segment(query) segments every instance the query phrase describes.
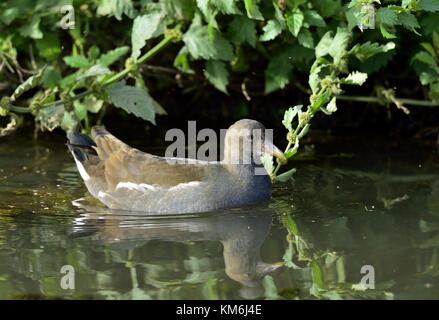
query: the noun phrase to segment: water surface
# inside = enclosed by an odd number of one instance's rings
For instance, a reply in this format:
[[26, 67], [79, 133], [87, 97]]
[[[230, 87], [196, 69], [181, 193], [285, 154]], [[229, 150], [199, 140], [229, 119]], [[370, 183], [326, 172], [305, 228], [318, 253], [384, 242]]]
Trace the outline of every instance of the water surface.
[[[417, 149], [397, 147], [390, 150], [384, 141], [366, 148], [360, 144], [319, 147], [304, 152], [302, 158], [293, 164], [297, 169], [294, 181], [276, 187], [271, 201], [259, 205], [204, 214], [162, 217], [149, 217], [131, 212], [116, 212], [103, 208], [90, 199], [63, 141], [44, 138], [35, 141], [27, 136], [0, 139], [0, 299], [49, 298], [74, 299], [84, 298], [97, 299], [305, 299], [378, 298], [382, 299], [439, 298], [439, 169], [435, 153], [428, 148]], [[61, 268], [67, 264], [75, 269], [74, 290], [63, 289]], [[360, 284], [362, 278], [370, 273], [361, 274], [363, 266], [373, 266], [375, 282], [373, 290]]]

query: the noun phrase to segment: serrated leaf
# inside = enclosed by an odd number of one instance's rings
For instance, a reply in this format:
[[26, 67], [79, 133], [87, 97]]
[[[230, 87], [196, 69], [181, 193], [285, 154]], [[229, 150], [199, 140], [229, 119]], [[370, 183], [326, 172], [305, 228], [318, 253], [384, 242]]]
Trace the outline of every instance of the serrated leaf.
[[420, 28], [420, 26], [417, 20], [416, 16], [410, 13], [400, 13], [398, 17], [398, 21], [407, 29], [419, 35], [420, 35], [416, 30], [415, 28]]
[[413, 60], [416, 60], [424, 63], [434, 68], [438, 67], [437, 66], [437, 64], [435, 58], [428, 53], [424, 51], [420, 51], [422, 52], [418, 52], [413, 58]]
[[281, 174], [276, 176], [276, 181], [282, 182], [286, 182], [292, 178], [294, 173], [297, 171], [295, 170], [297, 169], [293, 168]]
[[334, 62], [336, 65], [345, 52], [346, 49], [350, 38], [350, 33], [346, 28], [342, 28], [338, 27], [335, 35], [329, 48], [328, 53], [334, 58]]
[[320, 27], [324, 27], [327, 25], [326, 24], [324, 20], [319, 14], [317, 11], [313, 10], [306, 10], [304, 13], [304, 25]]
[[130, 18], [134, 18], [135, 12], [132, 1], [130, 0], [101, 0], [98, 6], [97, 11], [97, 15], [108, 16], [114, 16], [118, 20], [122, 20], [122, 15], [124, 14]]
[[41, 16], [39, 15], [34, 15], [31, 20], [29, 24], [24, 24], [19, 30], [21, 36], [25, 37], [29, 37], [35, 39], [39, 39], [43, 38], [43, 34], [41, 30], [40, 29]]
[[380, 22], [390, 26], [392, 26], [398, 23], [398, 17], [395, 11], [391, 10], [392, 9], [385, 7], [381, 7], [383, 8], [379, 8], [376, 14], [377, 14], [378, 19]]
[[383, 36], [387, 39], [395, 39], [396, 37], [397, 36], [390, 32], [389, 32], [385, 24], [381, 23], [380, 26], [380, 30]]
[[99, 64], [98, 64], [96, 65], [95, 65], [86, 70], [82, 75], [78, 75], [77, 80], [83, 79], [85, 78], [98, 76], [108, 74], [111, 72], [108, 68]]
[[282, 123], [286, 129], [290, 132], [294, 131], [293, 130], [292, 126], [292, 122], [299, 112], [303, 106], [301, 105], [296, 105], [298, 106], [291, 107], [287, 110], [285, 111], [284, 116]]
[[244, 0], [245, 10], [246, 8], [247, 15], [249, 18], [258, 20], [262, 20], [264, 19], [259, 9], [257, 0]]
[[119, 82], [106, 88], [106, 91], [108, 95], [109, 102], [117, 107], [122, 109], [129, 113], [131, 113], [138, 117], [151, 122], [151, 123], [155, 124], [155, 108], [154, 106], [157, 102], [144, 90], [140, 88], [126, 85], [124, 82]]
[[109, 66], [115, 62], [123, 56], [128, 53], [129, 49], [129, 47], [128, 46], [124, 46], [109, 51], [105, 53], [100, 56], [97, 62], [101, 65], [104, 66]]
[[304, 47], [312, 49], [314, 48], [314, 40], [311, 32], [307, 29], [304, 29], [304, 28], [299, 32], [298, 37], [298, 42]]
[[206, 68], [205, 69], [204, 74], [210, 83], [216, 88], [224, 93], [228, 94], [226, 87], [227, 87], [229, 80], [229, 73], [224, 62], [220, 61], [213, 60], [209, 60], [206, 64]]
[[141, 50], [145, 45], [147, 40], [158, 36], [164, 33], [164, 23], [161, 12], [155, 12], [136, 17], [133, 23], [133, 27], [131, 37], [132, 48], [132, 52], [131, 56], [136, 59], [140, 56]]
[[38, 70], [35, 74], [31, 76], [27, 79], [15, 89], [10, 99], [12, 102], [16, 100], [18, 98], [24, 93], [37, 86], [41, 83], [43, 76], [43, 75], [46, 68], [44, 65], [44, 67]]
[[365, 73], [355, 71], [351, 73], [343, 80], [343, 83], [348, 84], [360, 85], [361, 86], [367, 79], [368, 75]]
[[210, 4], [217, 9], [222, 13], [227, 14], [240, 14], [240, 11], [236, 5], [235, 0], [209, 0]]
[[430, 12], [438, 12], [439, 10], [439, 0], [420, 0], [419, 2], [419, 6], [420, 6], [422, 10]]
[[273, 156], [270, 155], [266, 153], [263, 153], [261, 157], [261, 162], [263, 165], [268, 174], [271, 175], [274, 170], [274, 167]]
[[320, 40], [316, 47], [315, 46], [315, 51], [316, 57], [322, 57], [328, 54], [329, 54], [330, 49], [333, 41], [332, 33], [333, 32], [329, 31], [325, 33], [325, 34]]
[[285, 47], [275, 54], [270, 61], [265, 72], [265, 94], [270, 93], [279, 89], [283, 89], [289, 82], [290, 78], [292, 74], [293, 65], [294, 47]]
[[216, 29], [212, 30], [213, 39], [211, 39], [208, 28], [206, 26], [194, 25], [183, 35], [183, 40], [189, 52], [195, 60], [201, 58], [207, 60], [211, 59], [216, 60], [223, 60], [228, 61], [233, 59], [233, 48], [229, 41], [219, 32]]
[[73, 55], [71, 56], [67, 56], [63, 58], [64, 62], [69, 66], [73, 68], [86, 68], [90, 66], [90, 61], [85, 57], [81, 55]]
[[385, 45], [381, 45], [377, 43], [371, 43], [369, 40], [368, 42], [361, 44], [357, 44], [348, 52], [351, 54], [361, 61], [364, 61], [370, 58], [379, 53], [382, 53], [387, 52], [394, 49], [395, 47], [395, 43], [393, 42], [389, 42]]
[[267, 23], [263, 28], [264, 33], [260, 36], [260, 41], [264, 42], [265, 41], [269, 41], [274, 39], [282, 32], [283, 28], [281, 24], [278, 20], [272, 19], [267, 21]]
[[245, 16], [236, 15], [232, 21], [229, 25], [228, 30], [228, 36], [230, 40], [238, 44], [247, 43], [251, 46], [255, 47], [257, 39], [256, 24], [254, 21]]
[[194, 70], [190, 67], [189, 62], [188, 55], [189, 53], [186, 47], [183, 47], [179, 52], [175, 58], [174, 61], [174, 67], [183, 72], [189, 74], [195, 74]]
[[300, 9], [296, 9], [286, 15], [286, 21], [289, 31], [294, 35], [292, 36], [297, 37], [303, 24], [304, 19], [304, 15], [302, 11]]

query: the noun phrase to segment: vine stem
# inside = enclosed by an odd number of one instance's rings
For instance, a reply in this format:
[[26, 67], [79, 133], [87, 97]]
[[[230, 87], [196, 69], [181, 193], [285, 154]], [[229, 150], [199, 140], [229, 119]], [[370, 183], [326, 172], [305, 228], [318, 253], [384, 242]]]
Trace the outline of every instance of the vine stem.
[[[135, 62], [135, 66], [139, 66], [145, 62], [149, 60], [162, 50], [175, 40], [175, 36], [165, 36], [162, 40], [143, 55]], [[132, 69], [127, 67], [113, 76], [102, 84], [103, 87], [105, 87], [116, 82], [120, 80], [129, 74]], [[78, 100], [93, 93], [98, 92], [94, 89], [89, 89], [85, 91], [75, 95], [71, 97], [72, 101]], [[61, 99], [56, 101], [42, 105], [43, 108], [53, 104], [62, 103]]]

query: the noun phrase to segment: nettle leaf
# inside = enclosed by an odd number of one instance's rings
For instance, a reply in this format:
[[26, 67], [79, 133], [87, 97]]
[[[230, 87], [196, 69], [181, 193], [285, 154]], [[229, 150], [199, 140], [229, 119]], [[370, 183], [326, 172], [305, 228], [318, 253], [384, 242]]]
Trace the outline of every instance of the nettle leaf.
[[359, 85], [361, 86], [367, 79], [368, 75], [365, 73], [355, 71], [351, 73], [346, 77], [346, 78], [342, 80], [342, 83], [346, 84]]
[[32, 18], [31, 22], [28, 24], [24, 24], [19, 30], [21, 36], [25, 37], [29, 37], [35, 39], [41, 39], [43, 38], [43, 34], [41, 30], [40, 29], [41, 16], [35, 14]]
[[74, 55], [70, 56], [67, 56], [63, 58], [64, 62], [69, 66], [73, 68], [86, 68], [90, 66], [91, 64], [89, 60], [85, 57], [81, 55]]
[[162, 17], [162, 13], [158, 12], [153, 12], [155, 13], [151, 13], [136, 17], [133, 24], [133, 28], [131, 36], [132, 48], [132, 57], [136, 59], [140, 56], [141, 50], [145, 45], [147, 40], [158, 36], [163, 34], [165, 25]]
[[286, 18], [287, 25], [289, 30], [294, 36], [295, 37], [297, 37], [303, 24], [304, 19], [304, 15], [302, 11], [300, 9], [296, 9], [291, 12], [292, 13], [287, 13]]
[[260, 41], [264, 42], [265, 41], [269, 41], [274, 39], [281, 33], [283, 29], [282, 25], [278, 20], [272, 19], [267, 21], [267, 23], [263, 28], [264, 33], [260, 36]]
[[293, 130], [292, 126], [292, 122], [302, 108], [304, 106], [300, 105], [296, 105], [298, 106], [291, 107], [287, 110], [285, 111], [284, 116], [282, 123], [286, 129], [290, 132], [294, 131]]
[[417, 20], [416, 16], [410, 13], [402, 13], [398, 15], [398, 20], [401, 24], [403, 26], [407, 29], [419, 35], [420, 35], [416, 30], [415, 28], [420, 28], [420, 26]]
[[35, 41], [35, 44], [38, 50], [38, 52], [40, 56], [49, 60], [56, 60], [59, 56], [61, 52], [61, 44], [59, 39], [57, 35], [57, 33], [46, 33], [43, 38], [38, 41]]
[[233, 52], [233, 48], [229, 41], [218, 31], [214, 29], [211, 32], [213, 39], [210, 36], [209, 31], [207, 26], [192, 25], [189, 29], [183, 36], [183, 40], [189, 52], [194, 59], [198, 59], [202, 58], [206, 60], [212, 59], [215, 60], [223, 60], [228, 61], [232, 60], [234, 56]]
[[292, 74], [293, 65], [294, 47], [287, 47], [274, 55], [270, 61], [265, 72], [265, 94], [268, 94], [279, 89], [283, 89], [289, 82], [290, 78]]
[[241, 13], [236, 4], [235, 0], [209, 0], [210, 4], [217, 9], [222, 13], [227, 14], [239, 14]]
[[215, 60], [210, 60], [206, 62], [206, 67], [204, 71], [204, 74], [210, 83], [216, 88], [224, 93], [228, 94], [227, 90], [226, 88], [229, 82], [229, 73], [224, 62]]
[[419, 52], [414, 56], [412, 60], [415, 61], [417, 61], [416, 60], [424, 63], [434, 68], [437, 67], [436, 59], [430, 54], [424, 51], [420, 51], [422, 52]]
[[132, 1], [130, 0], [101, 0], [101, 1], [97, 9], [97, 14], [104, 16], [114, 16], [117, 20], [121, 20], [123, 13], [130, 18], [134, 18], [135, 12]]
[[247, 15], [249, 18], [258, 20], [262, 20], [264, 19], [259, 9], [257, 0], [244, 0], [245, 10], [246, 8]]
[[329, 52], [333, 41], [332, 33], [333, 32], [329, 31], [325, 33], [325, 34], [320, 40], [316, 47], [315, 46], [315, 51], [316, 57], [321, 57], [325, 56], [330, 53]]
[[85, 78], [98, 76], [108, 74], [112, 72], [107, 68], [107, 67], [100, 64], [95, 64], [97, 65], [94, 65], [85, 71], [82, 75], [78, 75], [77, 80], [80, 80]]
[[380, 26], [380, 30], [383, 36], [387, 39], [395, 39], [396, 37], [396, 35], [390, 32], [387, 28], [385, 24], [381, 23]]
[[296, 171], [296, 169], [294, 168], [276, 176], [276, 181], [282, 182], [286, 182], [290, 180], [293, 176], [293, 175]]
[[311, 32], [307, 29], [302, 29], [299, 33], [298, 37], [298, 41], [303, 47], [313, 49], [314, 47], [314, 40]]
[[42, 128], [51, 131], [58, 127], [62, 124], [64, 117], [65, 110], [64, 105], [60, 104], [52, 104], [48, 106], [39, 110], [36, 116], [36, 119], [40, 124]]
[[366, 60], [379, 53], [384, 53], [394, 49], [395, 47], [395, 43], [393, 42], [389, 42], [385, 45], [381, 45], [377, 43], [371, 43], [369, 40], [368, 42], [361, 44], [356, 44], [348, 53], [353, 55], [362, 62]]
[[228, 36], [230, 40], [238, 44], [247, 43], [251, 46], [255, 47], [257, 39], [256, 24], [254, 21], [245, 16], [236, 15], [232, 21], [229, 25], [228, 32]]
[[155, 124], [155, 109], [154, 104], [158, 103], [150, 96], [148, 92], [140, 88], [126, 85], [124, 82], [119, 82], [106, 88], [106, 91], [108, 95], [109, 102], [115, 106], [124, 110], [129, 113], [131, 113], [138, 117], [151, 122], [151, 123]]
[[268, 174], [270, 175], [273, 173], [274, 169], [274, 167], [273, 156], [270, 155], [266, 153], [265, 153], [259, 158], [261, 158], [261, 162], [263, 165]]
[[104, 66], [108, 66], [112, 64], [122, 57], [123, 56], [128, 53], [129, 49], [129, 47], [127, 46], [123, 46], [109, 51], [104, 54], [101, 55], [97, 62], [101, 65]]
[[334, 63], [337, 64], [338, 62], [344, 54], [350, 39], [350, 33], [346, 28], [342, 28], [338, 27], [335, 35], [329, 48], [328, 52], [334, 59]]
[[183, 72], [189, 74], [195, 74], [194, 70], [190, 67], [188, 55], [189, 55], [189, 53], [186, 47], [183, 47], [179, 52], [174, 60], [174, 67]]
[[398, 17], [397, 13], [389, 8], [385, 7], [381, 7], [383, 8], [379, 8], [376, 14], [379, 22], [383, 23], [390, 26], [396, 25], [398, 22]]
[[14, 91], [10, 99], [12, 102], [19, 98], [22, 94], [39, 85], [42, 81], [44, 72], [46, 68], [47, 67], [42, 67], [44, 68], [39, 69], [35, 74], [31, 76], [18, 86]]
[[422, 10], [432, 12], [438, 12], [439, 10], [439, 1], [437, 0], [420, 0], [419, 3], [419, 4], [422, 9]]
[[304, 12], [304, 23], [303, 21], [304, 26], [308, 26], [325, 27], [326, 25], [325, 21], [324, 20], [317, 11], [313, 10], [308, 10]]

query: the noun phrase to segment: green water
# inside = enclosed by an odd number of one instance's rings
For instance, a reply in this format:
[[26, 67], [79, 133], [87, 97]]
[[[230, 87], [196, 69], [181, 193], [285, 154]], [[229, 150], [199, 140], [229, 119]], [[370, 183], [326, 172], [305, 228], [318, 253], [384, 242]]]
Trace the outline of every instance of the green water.
[[[316, 147], [293, 165], [298, 169], [293, 182], [275, 187], [272, 201], [260, 205], [206, 214], [175, 217], [150, 218], [130, 212], [112, 212], [98, 206], [88, 196], [73, 162], [62, 141], [40, 139], [36, 142], [26, 136], [22, 137], [0, 139], [0, 299], [50, 298], [73, 299], [83, 298], [104, 299], [236, 299], [261, 298], [275, 299], [358, 298], [401, 299], [439, 298], [439, 167], [434, 152], [429, 149], [399, 148], [388, 150], [385, 141], [373, 147], [359, 143], [343, 144], [339, 147]], [[65, 265], [74, 267], [74, 289], [63, 289], [61, 268]], [[374, 267], [375, 289], [359, 285], [361, 278], [371, 273], [362, 274], [361, 269], [365, 264]], [[74, 206], [71, 202], [84, 196]]]

